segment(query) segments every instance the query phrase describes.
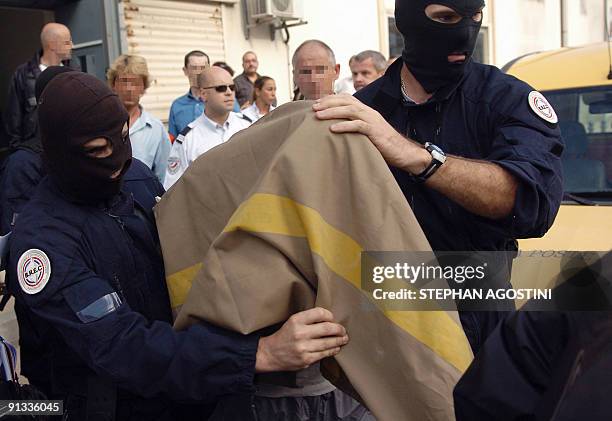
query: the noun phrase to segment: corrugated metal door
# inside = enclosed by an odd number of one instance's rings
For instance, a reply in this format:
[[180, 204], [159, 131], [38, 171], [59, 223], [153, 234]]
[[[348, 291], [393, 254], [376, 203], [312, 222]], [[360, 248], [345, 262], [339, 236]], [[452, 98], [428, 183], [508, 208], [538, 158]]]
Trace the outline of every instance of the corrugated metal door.
[[146, 58], [153, 81], [141, 102], [146, 109], [164, 122], [168, 120], [168, 111], [173, 100], [188, 91], [187, 80], [182, 71], [184, 55], [191, 50], [202, 50], [210, 56], [212, 62], [225, 59], [221, 7], [219, 3], [211, 2], [198, 2], [151, 0], [123, 0], [125, 31], [127, 37], [128, 53], [140, 55]]

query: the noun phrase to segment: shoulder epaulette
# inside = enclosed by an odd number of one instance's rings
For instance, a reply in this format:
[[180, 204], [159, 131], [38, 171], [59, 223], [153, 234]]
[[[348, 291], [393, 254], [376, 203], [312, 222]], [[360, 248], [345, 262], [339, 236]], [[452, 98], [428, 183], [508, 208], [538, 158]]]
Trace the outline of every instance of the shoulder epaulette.
[[245, 115], [241, 113], [237, 114], [243, 119], [249, 122], [249, 123], [253, 123], [253, 122], [250, 118]]
[[182, 144], [184, 140], [186, 135], [192, 130], [192, 126], [191, 128], [190, 125], [188, 125], [180, 132], [175, 141], [181, 144]]

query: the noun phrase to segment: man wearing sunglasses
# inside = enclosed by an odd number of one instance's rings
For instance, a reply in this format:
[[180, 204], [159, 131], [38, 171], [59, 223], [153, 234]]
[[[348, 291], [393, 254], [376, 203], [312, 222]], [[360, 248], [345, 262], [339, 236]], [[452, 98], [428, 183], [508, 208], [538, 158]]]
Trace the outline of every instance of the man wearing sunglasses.
[[203, 114], [181, 131], [173, 145], [169, 157], [164, 186], [167, 190], [175, 183], [195, 159], [212, 148], [226, 141], [235, 133], [250, 126], [251, 122], [247, 117], [232, 111], [234, 107], [235, 97], [235, 86], [231, 76], [227, 71], [219, 67], [213, 66], [198, 75], [198, 85], [200, 89], [200, 95], [206, 106]]

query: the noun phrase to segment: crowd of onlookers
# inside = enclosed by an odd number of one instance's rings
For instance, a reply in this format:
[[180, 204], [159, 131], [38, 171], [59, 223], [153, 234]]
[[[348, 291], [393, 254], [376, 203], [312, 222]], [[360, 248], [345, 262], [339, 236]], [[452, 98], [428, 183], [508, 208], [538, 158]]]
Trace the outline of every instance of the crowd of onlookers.
[[[107, 81], [120, 98], [129, 114], [129, 132], [134, 157], [145, 163], [157, 176], [166, 188], [170, 187], [194, 159], [211, 148], [225, 141], [235, 133], [253, 123], [277, 107], [275, 78], [258, 73], [259, 61], [256, 53], [250, 50], [242, 55], [242, 72], [236, 76], [232, 67], [222, 61], [213, 62], [204, 51], [195, 50], [186, 53], [182, 70], [189, 83], [189, 91], [172, 101], [166, 126], [143, 107], [140, 101], [155, 77], [149, 73], [145, 57], [135, 55], [121, 55], [111, 65], [107, 72]], [[310, 40], [303, 43], [294, 51], [292, 62], [294, 91], [292, 100], [314, 100], [336, 93], [353, 94], [384, 74], [388, 64], [386, 58], [377, 51], [367, 50], [353, 56], [349, 61], [351, 77], [339, 79], [340, 66], [332, 49], [324, 41]], [[25, 148], [40, 153], [40, 143], [36, 120], [36, 97], [33, 90], [35, 79], [49, 66], [70, 64], [72, 42], [69, 28], [53, 22], [45, 26], [41, 34], [42, 50], [31, 60], [18, 68], [12, 80], [4, 119], [9, 137], [11, 150]]]

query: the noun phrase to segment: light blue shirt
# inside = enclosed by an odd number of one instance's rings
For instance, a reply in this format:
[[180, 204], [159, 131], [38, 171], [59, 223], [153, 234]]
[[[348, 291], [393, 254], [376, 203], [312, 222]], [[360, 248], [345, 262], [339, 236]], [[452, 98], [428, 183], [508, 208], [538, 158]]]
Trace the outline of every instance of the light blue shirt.
[[166, 172], [167, 162], [171, 147], [171, 143], [167, 133], [161, 121], [145, 111], [141, 107], [141, 114], [134, 124], [130, 127], [129, 132], [132, 148], [132, 155], [143, 162], [153, 171], [163, 185]]

